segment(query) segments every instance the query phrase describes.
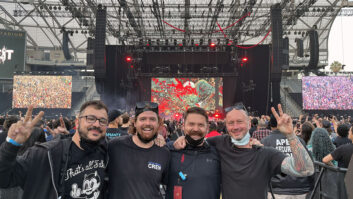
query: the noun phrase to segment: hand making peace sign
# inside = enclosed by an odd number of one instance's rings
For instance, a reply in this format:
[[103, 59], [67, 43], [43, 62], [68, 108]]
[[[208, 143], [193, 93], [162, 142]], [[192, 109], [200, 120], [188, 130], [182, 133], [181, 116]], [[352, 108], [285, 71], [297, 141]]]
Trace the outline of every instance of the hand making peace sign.
[[19, 121], [16, 123], [11, 125], [11, 126], [8, 132], [8, 137], [12, 139], [16, 142], [20, 144], [23, 144], [29, 137], [34, 127], [41, 119], [44, 114], [44, 113], [42, 110], [32, 121], [32, 117], [33, 107], [31, 104], [28, 108], [27, 112], [24, 119]]
[[284, 113], [283, 112], [282, 108], [280, 104], [278, 104], [278, 109], [279, 115], [276, 111], [274, 107], [271, 107], [272, 114], [273, 114], [277, 121], [277, 127], [280, 132], [286, 135], [294, 134], [293, 133], [293, 125], [292, 120], [290, 116]]

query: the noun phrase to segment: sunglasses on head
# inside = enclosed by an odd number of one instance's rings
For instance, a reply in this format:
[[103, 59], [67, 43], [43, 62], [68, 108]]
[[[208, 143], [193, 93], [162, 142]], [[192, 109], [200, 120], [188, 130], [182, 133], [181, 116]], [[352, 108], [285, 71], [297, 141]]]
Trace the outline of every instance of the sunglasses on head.
[[147, 109], [145, 108], [150, 109], [154, 109], [158, 108], [158, 104], [153, 102], [145, 101], [143, 102], [137, 102], [136, 105], [136, 109]]
[[242, 102], [239, 102], [237, 103], [232, 106], [228, 107], [224, 109], [225, 111], [225, 113], [227, 113], [235, 109], [236, 110], [244, 110], [247, 114], [247, 110], [246, 108]]

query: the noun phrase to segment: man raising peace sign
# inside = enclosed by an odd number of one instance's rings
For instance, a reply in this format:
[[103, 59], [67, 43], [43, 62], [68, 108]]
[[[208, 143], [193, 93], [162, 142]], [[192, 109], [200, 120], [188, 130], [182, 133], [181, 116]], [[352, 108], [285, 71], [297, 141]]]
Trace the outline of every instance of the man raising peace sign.
[[40, 121], [44, 113], [40, 112], [32, 121], [32, 116], [33, 106], [29, 107], [24, 119], [14, 124], [10, 127], [6, 141], [0, 147], [0, 188], [6, 188], [19, 186], [24, 190], [23, 198], [30, 199], [46, 199], [63, 198], [67, 199], [78, 198], [92, 198], [99, 199], [103, 198], [104, 192], [104, 182], [107, 159], [105, 134], [108, 123], [108, 108], [100, 101], [88, 101], [82, 105], [76, 122], [76, 133], [72, 136], [58, 136], [52, 141], [36, 145], [28, 149], [24, 155], [16, 158], [17, 153], [21, 146], [29, 137], [35, 124]]
[[[225, 120], [227, 130], [229, 134], [210, 138], [207, 139], [208, 143], [216, 147], [221, 159], [222, 199], [248, 199], [252, 198], [257, 199], [263, 199], [267, 198], [267, 188], [271, 177], [281, 173], [300, 177], [312, 175], [314, 171], [314, 165], [309, 155], [294, 133], [293, 130], [292, 120], [290, 116], [283, 113], [281, 105], [278, 105], [278, 114], [272, 106], [271, 110], [277, 121], [279, 131], [285, 135], [289, 141], [293, 156], [289, 157], [274, 148], [266, 147], [252, 146], [250, 142], [250, 137], [249, 130], [251, 126], [247, 110], [242, 103], [238, 103], [225, 109], [226, 115]], [[174, 143], [174, 148], [179, 149], [185, 147], [185, 139], [181, 138]]]

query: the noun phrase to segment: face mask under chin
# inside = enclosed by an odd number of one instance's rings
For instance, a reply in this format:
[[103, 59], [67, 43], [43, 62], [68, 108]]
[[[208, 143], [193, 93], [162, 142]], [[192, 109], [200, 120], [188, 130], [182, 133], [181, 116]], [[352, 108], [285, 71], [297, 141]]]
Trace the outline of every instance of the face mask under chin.
[[204, 137], [200, 138], [201, 139], [194, 140], [191, 136], [187, 135], [185, 135], [185, 138], [188, 144], [193, 147], [196, 147], [203, 143], [204, 139]]

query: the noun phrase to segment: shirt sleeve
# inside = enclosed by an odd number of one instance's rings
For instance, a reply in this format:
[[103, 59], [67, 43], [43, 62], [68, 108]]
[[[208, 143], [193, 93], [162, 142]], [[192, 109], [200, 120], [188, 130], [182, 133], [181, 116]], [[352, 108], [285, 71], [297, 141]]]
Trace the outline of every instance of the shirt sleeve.
[[343, 145], [339, 147], [334, 150], [331, 154], [334, 160], [338, 161], [341, 160], [342, 156], [342, 148], [344, 148], [344, 145]]
[[283, 153], [279, 151], [276, 149], [269, 147], [265, 147], [265, 149], [269, 151], [267, 151], [269, 159], [268, 158], [269, 163], [269, 167], [272, 175], [280, 174], [281, 172], [281, 166], [283, 161], [287, 156]]

